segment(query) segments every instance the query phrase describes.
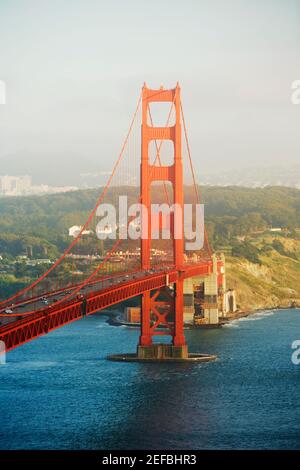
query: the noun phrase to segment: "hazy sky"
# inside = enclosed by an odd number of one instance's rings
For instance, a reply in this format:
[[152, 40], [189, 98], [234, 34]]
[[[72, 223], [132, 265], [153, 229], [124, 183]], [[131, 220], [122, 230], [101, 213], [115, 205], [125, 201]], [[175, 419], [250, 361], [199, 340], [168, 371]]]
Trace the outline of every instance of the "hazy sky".
[[245, 166], [291, 163], [300, 161], [300, 106], [292, 105], [290, 100], [292, 80], [300, 79], [300, 0], [146, 0], [0, 0], [0, 79], [5, 80], [7, 89], [7, 105], [0, 105], [0, 158], [12, 154], [22, 155], [39, 154], [48, 164], [50, 155], [65, 157], [72, 154], [99, 162], [99, 169], [110, 170], [125, 133], [143, 82], [154, 88], [162, 84], [171, 88], [179, 81], [182, 87], [182, 95], [197, 173], [238, 165]]

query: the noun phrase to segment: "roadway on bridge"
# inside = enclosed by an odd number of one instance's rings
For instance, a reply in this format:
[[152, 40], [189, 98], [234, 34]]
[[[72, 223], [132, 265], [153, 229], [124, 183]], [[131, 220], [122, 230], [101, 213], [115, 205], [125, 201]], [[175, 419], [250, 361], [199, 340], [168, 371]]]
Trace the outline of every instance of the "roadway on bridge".
[[139, 279], [148, 276], [154, 275], [163, 271], [167, 272], [171, 267], [165, 267], [164, 266], [146, 271], [135, 271], [103, 278], [92, 282], [83, 287], [78, 293], [76, 287], [68, 287], [60, 291], [39, 296], [23, 303], [11, 304], [1, 309], [0, 313], [13, 312], [7, 317], [0, 317], [0, 325], [4, 325], [15, 321], [21, 318], [21, 315], [16, 316], [16, 313], [23, 314], [28, 312], [45, 311], [57, 302], [62, 301], [66, 296], [69, 302], [72, 297], [72, 292], [77, 291], [73, 298], [78, 296], [82, 299], [87, 294], [104, 289], [108, 287], [114, 287], [131, 281], [135, 279]]

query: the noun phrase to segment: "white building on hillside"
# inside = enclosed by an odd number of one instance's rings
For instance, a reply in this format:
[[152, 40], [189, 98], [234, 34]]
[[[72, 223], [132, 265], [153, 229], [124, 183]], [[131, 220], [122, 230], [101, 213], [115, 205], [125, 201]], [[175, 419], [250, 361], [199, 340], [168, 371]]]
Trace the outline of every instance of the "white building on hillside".
[[[82, 228], [82, 226], [75, 225], [69, 228], [69, 236], [76, 238], [79, 234]], [[83, 230], [82, 235], [89, 235], [93, 233], [92, 230]]]

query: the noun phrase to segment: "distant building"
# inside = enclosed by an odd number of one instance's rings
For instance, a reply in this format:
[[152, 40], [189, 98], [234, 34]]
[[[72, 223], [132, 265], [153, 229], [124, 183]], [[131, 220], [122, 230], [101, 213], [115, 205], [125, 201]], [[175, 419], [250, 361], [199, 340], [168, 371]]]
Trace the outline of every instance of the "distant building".
[[27, 260], [26, 263], [27, 265], [31, 266], [35, 266], [43, 264], [50, 264], [52, 263], [50, 259], [35, 259], [31, 260]]
[[126, 307], [124, 313], [124, 318], [125, 322], [132, 323], [140, 323], [141, 319], [141, 311], [140, 307]]
[[78, 188], [74, 186], [70, 186], [56, 187], [42, 184], [40, 185], [32, 185], [31, 176], [27, 175], [21, 176], [10, 176], [6, 175], [4, 176], [0, 176], [0, 196], [19, 196], [36, 195], [51, 194], [68, 192], [77, 190]]
[[58, 187], [41, 184], [42, 185], [31, 186], [26, 195], [37, 195], [37, 196], [45, 194], [53, 194], [69, 192], [78, 190], [78, 187], [72, 186], [68, 186]]
[[117, 226], [115, 224], [114, 228], [111, 224], [107, 224], [106, 226], [102, 227], [101, 226], [99, 223], [96, 228], [96, 231], [97, 237], [101, 239], [106, 239], [104, 238], [108, 237], [117, 230]]
[[[79, 234], [82, 229], [82, 226], [75, 225], [69, 228], [69, 236], [76, 238]], [[82, 235], [88, 235], [94, 233], [90, 230], [83, 230]]]
[[223, 306], [224, 314], [237, 312], [235, 311], [237, 310], [236, 297], [236, 293], [234, 289], [229, 289], [224, 293], [224, 297], [223, 302], [224, 302]]
[[10, 196], [25, 195], [31, 186], [31, 177], [27, 175], [23, 176], [10, 176], [6, 175], [4, 176], [0, 176], [0, 194], [6, 196]]

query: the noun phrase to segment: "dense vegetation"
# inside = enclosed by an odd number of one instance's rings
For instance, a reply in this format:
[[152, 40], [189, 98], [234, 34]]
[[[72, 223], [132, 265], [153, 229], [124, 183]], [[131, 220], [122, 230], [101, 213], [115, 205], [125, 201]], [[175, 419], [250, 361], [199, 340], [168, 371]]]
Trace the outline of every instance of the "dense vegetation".
[[[0, 254], [14, 257], [21, 254], [30, 254], [34, 257], [46, 257], [55, 258], [67, 245], [70, 239], [68, 235], [68, 229], [71, 225], [83, 223], [100, 193], [100, 189], [76, 191], [67, 193], [41, 197], [5, 198], [0, 199]], [[247, 251], [247, 243], [242, 249], [237, 242], [237, 237], [247, 236], [247, 234], [273, 227], [288, 228], [290, 231], [300, 226], [300, 191], [296, 189], [277, 187], [269, 187], [261, 189], [255, 189], [235, 187], [204, 187], [201, 193], [202, 201], [205, 205], [206, 224], [211, 243], [216, 250], [228, 245], [233, 246], [237, 256], [243, 249]], [[122, 193], [129, 193], [132, 200], [136, 200], [137, 188], [126, 188]], [[191, 200], [191, 188], [186, 188], [186, 201]], [[248, 245], [248, 251], [252, 249]]]
[[234, 237], [244, 235], [272, 227], [277, 227], [286, 228], [291, 230], [300, 227], [300, 191], [296, 189], [277, 187], [256, 188], [254, 189], [249, 188], [229, 187], [224, 188], [216, 187], [212, 187], [203, 189], [203, 200], [205, 204], [206, 214], [206, 222], [213, 241], [218, 244], [226, 243]]
[[[224, 251], [226, 255], [237, 260], [246, 260], [258, 266], [264, 264], [269, 258], [289, 259], [291, 263], [300, 260], [299, 250], [289, 246], [288, 239], [299, 240], [300, 214], [300, 191], [296, 189], [277, 187], [269, 187], [262, 189], [254, 189], [235, 187], [204, 187], [201, 191], [201, 198], [205, 206], [205, 219], [211, 245], [214, 250]], [[19, 289], [46, 270], [47, 264], [27, 265], [20, 257], [25, 254], [30, 258], [48, 258], [53, 261], [71, 242], [67, 231], [70, 226], [83, 224], [99, 195], [102, 189], [69, 192], [70, 193], [39, 197], [11, 198], [0, 198], [0, 297], [5, 297]], [[129, 202], [136, 202], [138, 198], [137, 189], [133, 187], [120, 189], [120, 194], [130, 194]], [[93, 241], [87, 236], [80, 244], [81, 252], [91, 253], [90, 245], [94, 246]], [[165, 200], [160, 188], [156, 188], [153, 195], [156, 202]], [[191, 202], [193, 189], [188, 186], [185, 190], [186, 202]], [[279, 227], [284, 229], [270, 238], [270, 227]], [[113, 193], [105, 202], [112, 201]], [[99, 244], [99, 251], [103, 250], [103, 245]], [[67, 277], [69, 273], [65, 272], [62, 276]]]

